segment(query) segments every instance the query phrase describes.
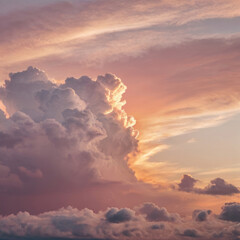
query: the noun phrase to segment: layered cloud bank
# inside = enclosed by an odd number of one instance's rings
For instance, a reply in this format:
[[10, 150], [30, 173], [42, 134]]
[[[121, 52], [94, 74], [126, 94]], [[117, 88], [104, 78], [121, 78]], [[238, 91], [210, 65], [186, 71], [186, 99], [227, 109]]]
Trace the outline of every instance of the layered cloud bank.
[[170, 213], [164, 208], [162, 208], [152, 203], [146, 203], [133, 209], [125, 208], [108, 208], [107, 210], [96, 213], [89, 209], [79, 210], [70, 206], [66, 208], [62, 208], [56, 211], [47, 212], [37, 215], [31, 215], [27, 212], [20, 212], [14, 216], [13, 214], [4, 217], [0, 217], [0, 235], [1, 239], [86, 239], [97, 240], [124, 239], [142, 240], [151, 239], [161, 240], [200, 239], [208, 240], [219, 239], [232, 240], [239, 239], [240, 233], [240, 204], [236, 203], [228, 203], [223, 206], [222, 211], [219, 215], [212, 214], [210, 210], [196, 210], [193, 212], [192, 219], [182, 218], [177, 214]]

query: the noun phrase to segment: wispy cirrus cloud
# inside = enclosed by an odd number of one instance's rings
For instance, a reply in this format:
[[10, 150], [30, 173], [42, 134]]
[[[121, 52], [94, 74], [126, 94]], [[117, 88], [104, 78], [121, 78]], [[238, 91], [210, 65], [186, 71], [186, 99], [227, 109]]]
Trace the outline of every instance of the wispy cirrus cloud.
[[[150, 47], [168, 45], [171, 43], [181, 42], [187, 38], [195, 38], [193, 31], [188, 31], [189, 27], [181, 28], [187, 23], [205, 19], [238, 17], [240, 5], [235, 1], [217, 1], [202, 1], [197, 4], [193, 2], [185, 1], [163, 1], [159, 2], [153, 1], [121, 1], [121, 2], [101, 0], [97, 2], [93, 1], [89, 2], [85, 1], [52, 1], [46, 2], [42, 5], [36, 4], [30, 5], [24, 9], [16, 8], [12, 13], [4, 14], [4, 11], [0, 16], [1, 23], [0, 28], [2, 33], [0, 39], [1, 46], [0, 51], [4, 60], [1, 61], [1, 65], [7, 66], [34, 59], [57, 55], [61, 56], [68, 55], [74, 55], [81, 60], [81, 54], [89, 43], [88, 40], [94, 41], [95, 51], [100, 53], [91, 56], [91, 50], [88, 54], [89, 62], [103, 57], [103, 52], [109, 56], [109, 51], [116, 57], [125, 48], [129, 49], [124, 54], [133, 56], [144, 51]], [[130, 41], [134, 38], [142, 39], [136, 45], [136, 41]], [[103, 39], [107, 45], [106, 50], [102, 49], [103, 43]], [[212, 34], [205, 35], [203, 32], [202, 36], [195, 36], [198, 38]], [[116, 45], [122, 46], [120, 49]]]

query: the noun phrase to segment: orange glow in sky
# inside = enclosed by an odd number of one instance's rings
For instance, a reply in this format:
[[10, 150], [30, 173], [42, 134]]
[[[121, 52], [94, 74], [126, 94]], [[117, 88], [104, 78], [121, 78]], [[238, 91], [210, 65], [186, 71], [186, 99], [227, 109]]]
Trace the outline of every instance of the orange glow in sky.
[[[240, 44], [240, 0], [202, 0], [198, 1], [180, 0], [125, 0], [121, 1], [107, 0], [52, 0], [34, 1], [0, 0], [0, 175], [0, 239], [21, 239], [26, 236], [80, 239], [111, 239], [150, 240], [187, 239], [197, 238], [207, 240], [219, 239], [230, 240], [239, 238], [240, 206], [238, 202], [240, 182], [239, 144], [240, 140]], [[12, 213], [11, 217], [1, 217]], [[40, 231], [39, 236], [33, 234]]]

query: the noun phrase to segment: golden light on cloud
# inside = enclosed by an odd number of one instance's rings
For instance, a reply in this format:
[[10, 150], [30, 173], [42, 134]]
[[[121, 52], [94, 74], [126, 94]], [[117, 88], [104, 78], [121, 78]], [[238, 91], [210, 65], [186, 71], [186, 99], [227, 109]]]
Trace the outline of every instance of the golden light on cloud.
[[4, 102], [0, 101], [0, 110], [2, 110], [7, 118], [9, 118], [9, 115], [6, 109], [6, 106], [2, 103]]

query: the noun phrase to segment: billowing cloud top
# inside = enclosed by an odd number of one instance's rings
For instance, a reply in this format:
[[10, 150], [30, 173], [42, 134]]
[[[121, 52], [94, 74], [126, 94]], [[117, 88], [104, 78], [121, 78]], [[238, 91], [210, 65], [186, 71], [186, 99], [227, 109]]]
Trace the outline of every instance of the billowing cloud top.
[[136, 131], [132, 128], [135, 122], [133, 118], [128, 116], [122, 108], [125, 103], [122, 99], [122, 95], [125, 91], [126, 87], [119, 78], [111, 74], [98, 77], [96, 81], [84, 76], [78, 79], [68, 78], [63, 85], [57, 85], [50, 81], [45, 73], [30, 66], [27, 70], [9, 75], [11, 80], [5, 81], [5, 85], [0, 89], [0, 99], [5, 106], [7, 114], [1, 111], [0, 117], [1, 121], [0, 128], [0, 153], [1, 157], [0, 164], [0, 179], [1, 191], [19, 193], [40, 192], [44, 193], [56, 191], [69, 191], [69, 189], [77, 189], [96, 184], [105, 184], [109, 182], [124, 182], [135, 181], [134, 175], [127, 166], [127, 155], [137, 150]]

